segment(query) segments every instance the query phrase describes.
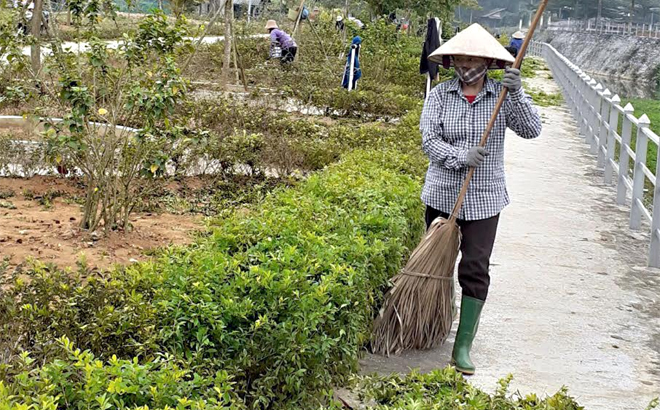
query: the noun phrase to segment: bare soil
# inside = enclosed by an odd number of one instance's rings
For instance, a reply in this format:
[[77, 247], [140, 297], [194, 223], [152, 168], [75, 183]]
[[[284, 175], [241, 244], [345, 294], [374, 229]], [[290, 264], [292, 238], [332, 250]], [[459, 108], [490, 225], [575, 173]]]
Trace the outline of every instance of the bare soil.
[[[191, 243], [194, 232], [203, 229], [201, 216], [160, 213], [137, 213], [131, 218], [132, 228], [129, 232], [90, 232], [80, 229], [79, 225], [82, 214], [79, 205], [66, 198], [80, 194], [80, 189], [71, 181], [56, 177], [35, 177], [30, 179], [0, 178], [0, 198], [10, 191], [14, 192], [13, 196], [0, 200], [0, 259], [8, 259], [10, 271], [33, 258], [48, 263], [53, 263], [61, 267], [74, 267], [84, 256], [89, 268], [104, 269], [116, 264], [126, 264], [147, 259], [151, 250], [161, 247]], [[58, 192], [64, 195], [48, 201], [42, 200], [48, 192]]]

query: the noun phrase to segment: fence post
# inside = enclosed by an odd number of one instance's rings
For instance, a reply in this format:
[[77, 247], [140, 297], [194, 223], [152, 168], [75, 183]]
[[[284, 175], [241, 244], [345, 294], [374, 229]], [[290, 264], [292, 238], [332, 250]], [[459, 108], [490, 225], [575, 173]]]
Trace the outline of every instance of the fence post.
[[601, 93], [603, 89], [602, 85], [599, 83], [594, 87], [592, 89], [592, 94], [591, 115], [591, 140], [590, 153], [593, 155], [597, 155], [598, 153], [600, 125], [601, 124], [599, 119], [600, 113], [601, 102], [602, 100]]
[[582, 75], [582, 71], [578, 69], [572, 72], [571, 77], [572, 75], [569, 93], [572, 97], [573, 103], [572, 111], [575, 118], [577, 122], [579, 119], [578, 115], [579, 111], [578, 105], [579, 101], [579, 96], [581, 91]]
[[624, 205], [626, 201], [627, 193], [626, 179], [628, 178], [629, 170], [629, 162], [630, 158], [626, 147], [630, 147], [632, 132], [632, 123], [628, 116], [633, 114], [634, 110], [632, 104], [628, 103], [623, 110], [624, 111], [622, 127], [622, 138], [619, 161], [619, 172], [617, 184], [617, 203], [620, 205]]
[[615, 136], [618, 130], [619, 114], [617, 107], [621, 101], [619, 95], [614, 95], [609, 102], [610, 107], [609, 122], [609, 131], [607, 135], [607, 154], [605, 160], [605, 169], [604, 182], [609, 185], [612, 185], [613, 167], [612, 163], [615, 158], [616, 140]]
[[585, 143], [590, 144], [589, 129], [589, 118], [590, 102], [589, 98], [591, 90], [591, 77], [587, 75], [583, 83], [583, 92], [581, 96], [582, 100], [582, 110], [581, 114], [582, 120], [584, 124], [584, 133]]
[[[644, 196], [644, 188], [646, 176], [643, 170], [646, 164], [646, 160], [648, 139], [643, 130], [649, 127], [650, 123], [648, 117], [644, 114], [638, 120], [637, 127], [635, 155], [635, 165], [633, 177], [632, 203], [630, 217], [630, 228], [636, 230], [641, 228], [642, 218], [642, 211]], [[641, 207], [638, 201], [642, 202]]]
[[653, 200], [653, 208], [651, 226], [651, 240], [649, 252], [649, 267], [660, 268], [660, 188], [660, 181], [658, 181], [658, 175], [660, 175], [660, 148], [657, 152], [655, 176], [656, 177]]
[[569, 67], [564, 74], [565, 79], [564, 80], [563, 89], [566, 95], [567, 94], [570, 101], [569, 107], [573, 116], [573, 117], [577, 119], [577, 95], [579, 92], [578, 88], [580, 79], [579, 74]]
[[580, 123], [580, 132], [584, 139], [587, 144], [589, 141], [587, 133], [587, 97], [586, 95], [588, 87], [588, 82], [590, 81], [590, 77], [583, 73], [581, 76], [581, 81], [578, 87], [579, 89], [578, 113], [579, 115], [578, 119]]
[[609, 100], [612, 94], [609, 89], [605, 89], [600, 96], [600, 119], [599, 126], [600, 126], [598, 142], [598, 159], [597, 163], [598, 167], [604, 167], [604, 163], [606, 158], [606, 152], [604, 152], [607, 147], [607, 137], [609, 133], [609, 111], [610, 107]]

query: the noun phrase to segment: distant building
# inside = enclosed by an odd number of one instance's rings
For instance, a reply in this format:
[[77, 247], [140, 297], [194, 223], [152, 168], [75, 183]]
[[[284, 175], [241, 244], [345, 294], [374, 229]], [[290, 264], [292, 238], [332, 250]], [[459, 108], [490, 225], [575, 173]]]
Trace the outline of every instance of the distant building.
[[503, 13], [505, 13], [507, 9], [505, 8], [499, 8], [488, 11], [477, 17], [476, 21], [483, 26], [492, 28], [496, 28], [500, 27], [503, 19]]

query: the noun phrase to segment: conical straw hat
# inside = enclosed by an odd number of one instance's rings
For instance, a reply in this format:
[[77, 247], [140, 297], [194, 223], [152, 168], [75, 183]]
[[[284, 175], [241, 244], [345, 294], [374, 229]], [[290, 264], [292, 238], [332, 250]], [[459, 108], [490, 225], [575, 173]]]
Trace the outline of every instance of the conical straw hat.
[[475, 23], [470, 26], [453, 37], [433, 52], [428, 58], [432, 62], [443, 65], [446, 68], [453, 66], [453, 60], [449, 57], [458, 55], [480, 57], [494, 60], [489, 69], [502, 69], [507, 65], [511, 65], [515, 60], [513, 56], [487, 31], [479, 24]]
[[515, 31], [517, 32], [513, 33], [512, 38], [517, 39], [524, 39], [525, 35], [522, 31]]

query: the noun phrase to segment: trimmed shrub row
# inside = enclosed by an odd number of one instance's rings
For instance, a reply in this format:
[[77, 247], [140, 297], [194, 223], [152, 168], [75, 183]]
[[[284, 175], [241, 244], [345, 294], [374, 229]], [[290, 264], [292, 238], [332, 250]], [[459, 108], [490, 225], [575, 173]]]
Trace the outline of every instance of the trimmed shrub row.
[[[0, 388], [0, 407], [19, 409], [21, 405], [51, 402], [58, 408], [104, 408], [96, 394], [107, 390], [106, 398], [118, 408], [176, 406], [164, 397], [218, 401], [216, 387], [227, 397], [223, 405], [246, 403], [250, 408], [303, 408], [327, 395], [329, 387], [356, 369], [358, 352], [367, 339], [371, 320], [389, 278], [396, 272], [423, 230], [418, 180], [403, 172], [410, 166], [398, 150], [376, 152], [357, 151], [293, 189], [280, 189], [268, 197], [259, 208], [240, 212], [215, 223], [209, 236], [190, 248], [171, 249], [155, 262], [135, 265], [101, 276], [65, 273], [43, 265], [29, 272], [29, 278], [15, 277], [11, 291], [3, 295], [1, 320], [3, 335], [21, 335], [16, 345], [32, 352], [32, 359], [15, 357], [3, 365], [4, 378], [12, 381]], [[42, 367], [32, 367], [45, 360], [49, 363]], [[74, 346], [90, 352], [76, 352]], [[3, 348], [12, 344], [6, 339]]]

